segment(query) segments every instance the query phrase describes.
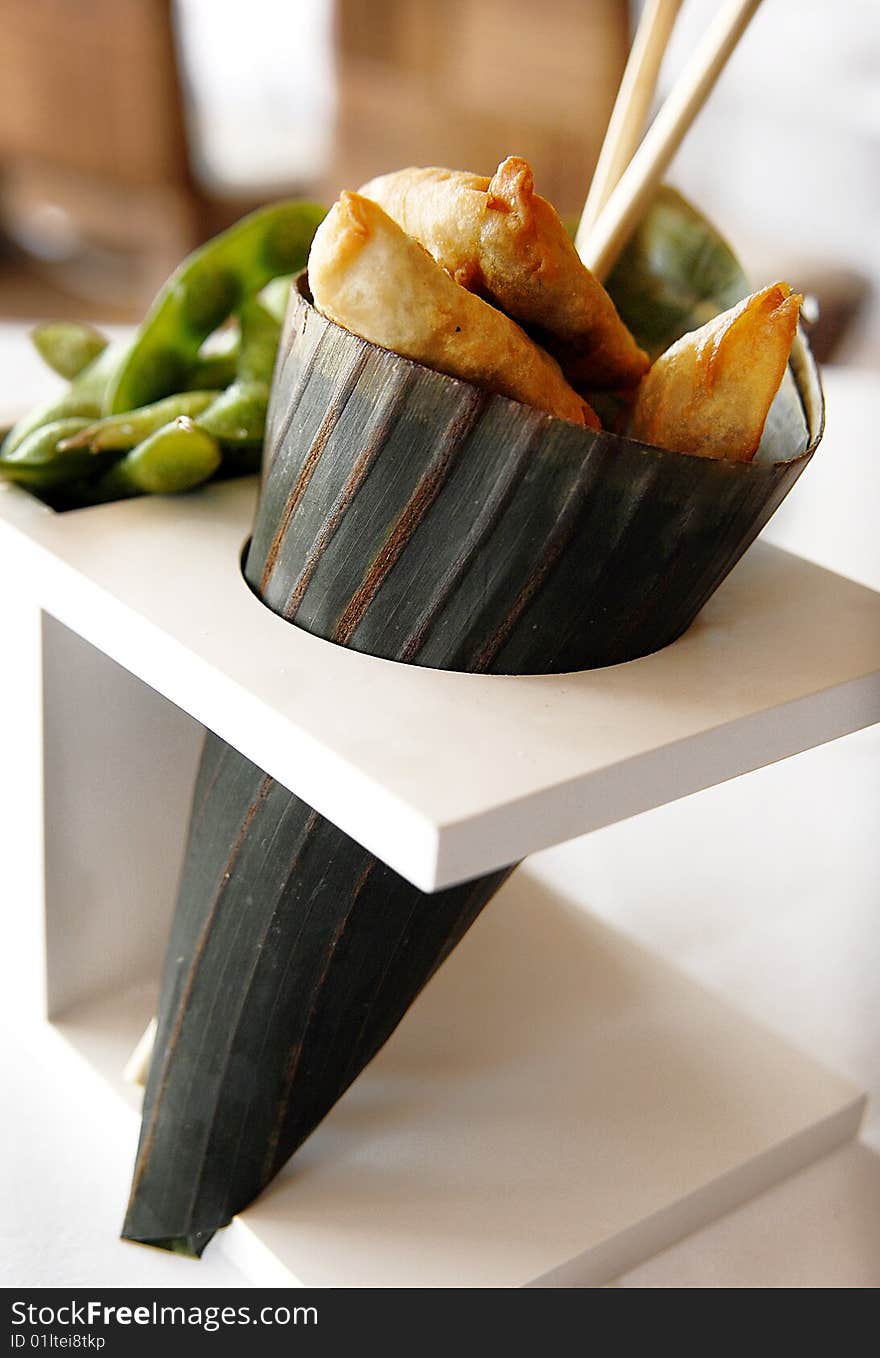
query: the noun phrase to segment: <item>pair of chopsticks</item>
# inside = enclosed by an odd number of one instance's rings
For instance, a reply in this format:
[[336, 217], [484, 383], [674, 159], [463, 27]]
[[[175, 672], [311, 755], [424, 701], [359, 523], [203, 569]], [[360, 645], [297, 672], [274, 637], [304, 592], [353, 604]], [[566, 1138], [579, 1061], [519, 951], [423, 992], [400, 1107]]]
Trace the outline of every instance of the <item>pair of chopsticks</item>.
[[761, 0], [729, 0], [716, 16], [643, 139], [642, 134], [654, 94], [661, 63], [682, 0], [647, 0], [622, 81], [574, 243], [583, 262], [598, 277], [604, 280], [647, 207], [648, 202], [672, 158], [709, 95]]

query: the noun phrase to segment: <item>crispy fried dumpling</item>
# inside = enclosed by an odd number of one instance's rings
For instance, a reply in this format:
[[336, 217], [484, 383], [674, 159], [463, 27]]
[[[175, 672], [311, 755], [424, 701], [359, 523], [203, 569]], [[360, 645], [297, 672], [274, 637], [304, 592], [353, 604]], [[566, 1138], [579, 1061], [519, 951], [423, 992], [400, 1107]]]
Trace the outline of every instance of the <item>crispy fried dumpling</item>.
[[516, 323], [456, 283], [419, 243], [406, 234], [376, 203], [353, 193], [343, 193], [315, 234], [308, 263], [309, 282], [316, 307], [325, 316], [363, 338], [434, 369], [468, 381], [580, 425], [598, 429], [600, 423], [589, 405], [567, 384], [557, 363], [528, 338]]
[[410, 235], [420, 242], [460, 285], [489, 299], [510, 316], [539, 332], [540, 341], [558, 357], [569, 380], [585, 390], [633, 386], [648, 368], [648, 359], [623, 323], [605, 289], [581, 261], [554, 207], [534, 192], [533, 174], [526, 160], [508, 156], [491, 178], [439, 168], [412, 168], [372, 179], [359, 192], [377, 203]]
[[778, 282], [749, 297], [696, 330], [685, 335], [659, 357], [639, 386], [630, 426], [632, 437], [655, 446], [700, 456], [739, 461], [751, 460], [758, 448], [770, 406], [782, 382], [797, 327], [802, 295], [793, 293], [787, 283]]

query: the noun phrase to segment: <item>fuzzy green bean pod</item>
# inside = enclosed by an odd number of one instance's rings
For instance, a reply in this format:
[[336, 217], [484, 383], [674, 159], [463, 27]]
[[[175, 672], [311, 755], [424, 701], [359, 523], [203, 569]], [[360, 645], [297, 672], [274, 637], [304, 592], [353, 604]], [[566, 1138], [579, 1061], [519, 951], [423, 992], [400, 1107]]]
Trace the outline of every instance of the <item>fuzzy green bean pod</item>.
[[242, 302], [265, 286], [273, 277], [298, 271], [305, 263], [313, 234], [325, 214], [320, 206], [299, 202], [283, 202], [256, 211], [191, 254], [176, 271], [158, 295], [107, 393], [106, 414], [122, 413], [149, 403], [180, 389], [198, 358], [201, 345]]
[[108, 416], [87, 425], [61, 444], [61, 452], [85, 448], [93, 452], [108, 451], [129, 451], [149, 436], [181, 416], [192, 419], [213, 405], [221, 395], [217, 390], [185, 392], [165, 398], [150, 405], [119, 415]]
[[96, 484], [95, 499], [117, 499], [142, 494], [174, 494], [189, 490], [209, 479], [221, 465], [221, 454], [217, 440], [182, 415], [151, 434], [111, 467]]
[[279, 325], [283, 324], [289, 300], [291, 287], [293, 279], [291, 275], [281, 275], [268, 283], [260, 292], [258, 299], [266, 311], [278, 321]]
[[31, 340], [44, 362], [57, 373], [71, 382], [108, 347], [109, 340], [95, 328], [83, 323], [67, 321], [51, 321], [38, 324], [30, 332]]
[[34, 430], [60, 419], [78, 417], [91, 422], [101, 417], [109, 384], [125, 352], [125, 345], [111, 344], [82, 371], [66, 392], [32, 410], [18, 422], [8, 434], [0, 450], [0, 456], [7, 459]]
[[9, 452], [0, 456], [0, 477], [36, 489], [55, 487], [80, 478], [98, 469], [100, 465], [89, 450], [64, 452], [59, 449], [59, 445], [82, 430], [89, 423], [81, 417], [67, 417], [51, 421], [34, 429]]
[[266, 411], [281, 325], [255, 297], [245, 299], [239, 310], [241, 329], [241, 350], [236, 379], [198, 418], [199, 427], [207, 431], [227, 446], [261, 443], [265, 430]]
[[222, 347], [213, 347], [207, 350], [202, 350], [194, 365], [189, 371], [181, 389], [187, 391], [223, 390], [235, 380], [240, 356], [240, 335], [236, 332], [230, 332], [228, 338]]

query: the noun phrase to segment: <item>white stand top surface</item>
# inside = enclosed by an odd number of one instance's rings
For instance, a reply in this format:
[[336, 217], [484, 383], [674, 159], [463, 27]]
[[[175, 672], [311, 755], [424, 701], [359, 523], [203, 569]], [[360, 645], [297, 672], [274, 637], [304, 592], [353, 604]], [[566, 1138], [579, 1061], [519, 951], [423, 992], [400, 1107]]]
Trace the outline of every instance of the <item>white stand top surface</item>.
[[251, 524], [256, 484], [250, 480], [214, 485], [186, 498], [150, 497], [57, 515], [17, 487], [0, 486], [0, 543], [11, 547], [14, 578], [33, 587], [39, 604], [211, 729], [421, 887], [431, 891], [870, 724], [880, 717], [880, 595], [766, 544], [756, 544], [677, 644], [629, 664], [571, 675], [509, 678], [448, 673], [379, 660], [329, 644], [272, 615], [250, 592], [240, 572], [240, 554]]

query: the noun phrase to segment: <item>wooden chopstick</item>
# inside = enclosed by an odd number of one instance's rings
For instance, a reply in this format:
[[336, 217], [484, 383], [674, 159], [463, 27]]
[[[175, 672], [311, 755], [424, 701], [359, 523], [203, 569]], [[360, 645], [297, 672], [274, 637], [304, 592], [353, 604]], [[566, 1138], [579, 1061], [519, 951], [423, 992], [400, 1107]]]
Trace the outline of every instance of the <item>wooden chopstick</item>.
[[649, 200], [673, 156], [714, 86], [761, 0], [730, 0], [713, 21], [699, 46], [657, 115], [630, 163], [612, 192], [603, 210], [579, 248], [581, 259], [601, 280], [607, 275], [647, 206]]
[[608, 125], [587, 199], [581, 216], [575, 244], [579, 251], [585, 246], [590, 232], [612, 192], [632, 158], [642, 137], [653, 98], [662, 61], [682, 0], [648, 0], [642, 14]]

